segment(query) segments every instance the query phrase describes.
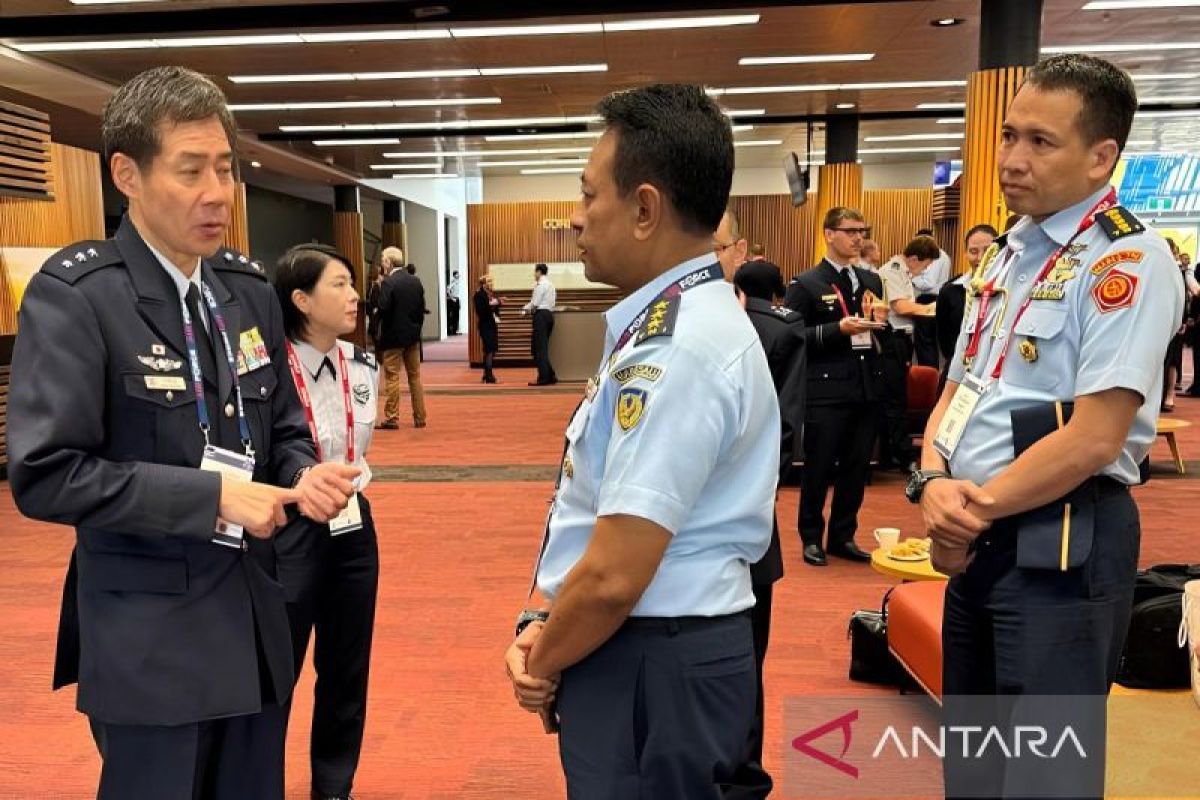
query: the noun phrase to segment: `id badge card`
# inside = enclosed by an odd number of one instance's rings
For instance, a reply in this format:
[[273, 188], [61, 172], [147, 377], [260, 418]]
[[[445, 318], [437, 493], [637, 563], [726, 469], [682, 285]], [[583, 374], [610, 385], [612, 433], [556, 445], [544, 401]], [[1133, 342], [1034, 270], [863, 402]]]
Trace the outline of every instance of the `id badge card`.
[[853, 334], [851, 338], [852, 348], [855, 350], [861, 350], [870, 349], [874, 346], [870, 332], [861, 332], [863, 333]]
[[968, 373], [959, 385], [948, 406], [941, 420], [933, 442], [936, 451], [949, 461], [957, 447], [967, 424], [986, 388], [980, 379]]
[[349, 500], [345, 509], [336, 517], [329, 521], [330, 536], [336, 536], [358, 530], [363, 527], [362, 513], [359, 493], [355, 492]]
[[[254, 461], [252, 456], [228, 450], [211, 445], [206, 445], [199, 469], [217, 473], [242, 482], [249, 482], [253, 479]], [[243, 527], [218, 517], [212, 542], [241, 549], [243, 541]]]

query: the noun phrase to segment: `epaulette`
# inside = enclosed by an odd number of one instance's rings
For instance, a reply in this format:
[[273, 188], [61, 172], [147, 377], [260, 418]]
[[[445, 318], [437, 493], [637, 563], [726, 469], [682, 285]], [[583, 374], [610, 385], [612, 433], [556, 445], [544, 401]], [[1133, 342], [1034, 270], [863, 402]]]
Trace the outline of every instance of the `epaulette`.
[[235, 250], [221, 247], [215, 255], [208, 259], [211, 266], [214, 270], [239, 274], [251, 275], [265, 281], [267, 280], [265, 269], [259, 261], [251, 259], [247, 256]]
[[1117, 205], [1097, 215], [1096, 220], [1111, 240], [1115, 240], [1144, 231], [1145, 227], [1134, 215], [1122, 206]]
[[796, 318], [800, 317], [801, 315], [794, 311], [784, 306], [772, 306], [772, 311], [784, 320], [789, 322]]
[[377, 361], [374, 355], [355, 345], [353, 353], [353, 360], [363, 364], [372, 369], [378, 369]]
[[122, 257], [115, 243], [110, 240], [94, 240], [75, 243], [60, 250], [48, 259], [41, 268], [42, 272], [52, 275], [72, 285], [84, 276], [101, 268], [122, 263]]
[[675, 294], [671, 296], [661, 296], [652, 303], [648, 309], [645, 318], [637, 330], [635, 341], [635, 346], [652, 338], [672, 335], [675, 323], [678, 315], [682, 294]]

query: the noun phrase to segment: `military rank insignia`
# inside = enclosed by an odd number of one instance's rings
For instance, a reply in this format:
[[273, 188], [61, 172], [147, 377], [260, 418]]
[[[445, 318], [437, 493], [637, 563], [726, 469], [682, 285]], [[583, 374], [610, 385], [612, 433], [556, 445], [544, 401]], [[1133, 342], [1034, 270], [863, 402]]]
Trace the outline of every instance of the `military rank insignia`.
[[663, 368], [650, 364], [638, 363], [613, 371], [611, 374], [613, 378], [623, 385], [637, 378], [640, 378], [652, 382], [657, 381], [661, 376], [663, 372]]
[[1110, 240], [1114, 240], [1144, 231], [1144, 225], [1125, 208], [1121, 206], [1115, 206], [1096, 216], [1097, 222], [1107, 234]]
[[1102, 313], [1107, 313], [1132, 306], [1135, 298], [1138, 284], [1138, 277], [1114, 267], [1107, 275], [1094, 286], [1091, 293], [1098, 310]]
[[647, 390], [638, 388], [624, 387], [618, 394], [616, 405], [616, 419], [623, 432], [628, 432], [638, 425], [643, 415], [645, 406], [648, 396]]
[[237, 371], [239, 375], [255, 370], [270, 363], [268, 351], [257, 327], [253, 327], [249, 330], [241, 332], [237, 357]]

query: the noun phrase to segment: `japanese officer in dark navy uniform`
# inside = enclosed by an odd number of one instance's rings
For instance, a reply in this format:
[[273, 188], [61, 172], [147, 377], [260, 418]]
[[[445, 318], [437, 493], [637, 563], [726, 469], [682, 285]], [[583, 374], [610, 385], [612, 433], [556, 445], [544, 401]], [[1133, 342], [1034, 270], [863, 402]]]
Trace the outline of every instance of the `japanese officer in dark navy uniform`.
[[[985, 253], [969, 284], [964, 322], [944, 390], [926, 429], [921, 468], [910, 480], [908, 498], [920, 504], [931, 536], [933, 564], [949, 576], [943, 618], [943, 700], [949, 725], [1026, 725], [1061, 732], [1070, 724], [1081, 746], [1049, 759], [964, 758], [948, 746], [945, 770], [947, 796], [1104, 797], [1106, 704], [1129, 624], [1140, 541], [1138, 510], [1129, 490], [1155, 437], [1165, 351], [1182, 313], [1185, 291], [1164, 239], [1120, 207], [1110, 181], [1129, 133], [1138, 101], [1130, 75], [1096, 57], [1072, 54], [1049, 57], [1030, 70], [1005, 115], [998, 155], [998, 179], [1008, 208], [1023, 217]], [[995, 695], [1006, 695], [1006, 715], [997, 719]]]
[[885, 334], [886, 305], [874, 302], [883, 296], [882, 280], [876, 273], [853, 265], [868, 229], [859, 211], [836, 206], [828, 212], [822, 225], [828, 253], [819, 265], [794, 278], [787, 290], [785, 306], [801, 314], [807, 327], [807, 405], [804, 448], [805, 464], [802, 476], [798, 523], [806, 563], [818, 566], [826, 565], [824, 504], [831, 482], [834, 486], [828, 529], [827, 553], [856, 561], [869, 561], [870, 557], [854, 543], [858, 512], [861, 507], [881, 411], [883, 379], [880, 336]]
[[76, 544], [64, 591], [55, 687], [78, 681], [77, 708], [88, 716], [103, 761], [98, 797], [166, 800], [283, 798], [281, 715], [294, 678], [283, 590], [274, 580], [270, 537], [290, 502], [314, 519], [330, 519], [346, 504], [357, 469], [316, 463], [314, 447], [287, 370], [280, 307], [259, 266], [221, 246], [232, 204], [235, 128], [221, 91], [202, 75], [181, 68], [155, 68], [120, 86], [103, 111], [103, 144], [115, 185], [128, 198], [129, 210], [113, 240], [78, 242], [54, 255], [29, 283], [20, 312], [9, 407], [11, 483], [16, 504], [27, 516], [76, 526]]

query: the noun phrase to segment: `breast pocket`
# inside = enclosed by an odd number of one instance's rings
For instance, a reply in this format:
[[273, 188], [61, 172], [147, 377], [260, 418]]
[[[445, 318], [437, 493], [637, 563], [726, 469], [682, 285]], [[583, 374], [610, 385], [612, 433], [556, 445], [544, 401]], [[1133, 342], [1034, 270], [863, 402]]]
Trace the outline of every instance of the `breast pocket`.
[[[124, 397], [114, 400], [115, 424], [110, 427], [113, 454], [119, 459], [140, 460], [152, 460], [166, 464], [188, 464], [182, 444], [190, 432], [199, 430], [194, 393], [182, 376], [128, 372], [121, 375], [121, 385]], [[169, 380], [182, 381], [187, 388], [150, 388]]]
[[1067, 334], [1068, 310], [1065, 304], [1056, 302], [1051, 305], [1049, 301], [1034, 301], [1015, 326], [1005, 361], [1003, 378], [1013, 385], [1039, 391], [1054, 392], [1069, 382], [1069, 376], [1063, 372], [1064, 366], [1073, 362], [1068, 358], [1070, 346]]
[[267, 452], [271, 444], [270, 437], [273, 419], [273, 402], [278, 386], [278, 380], [274, 370], [268, 366], [243, 374], [239, 379], [247, 420], [250, 424], [252, 437], [257, 452]]

